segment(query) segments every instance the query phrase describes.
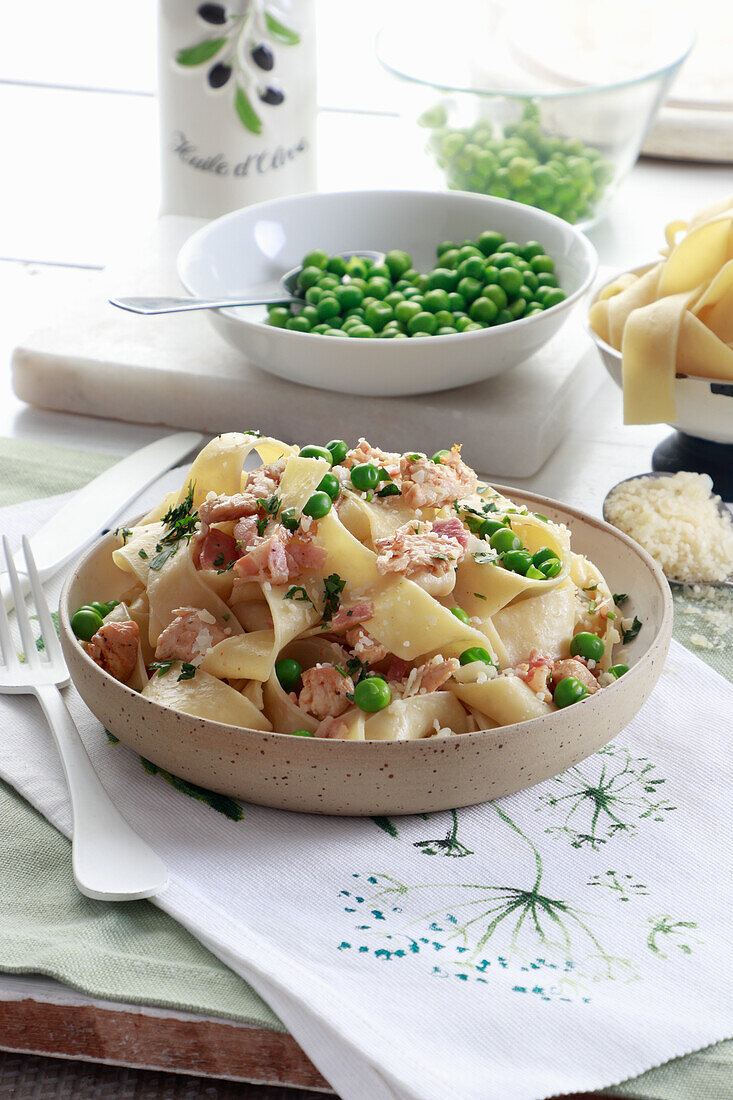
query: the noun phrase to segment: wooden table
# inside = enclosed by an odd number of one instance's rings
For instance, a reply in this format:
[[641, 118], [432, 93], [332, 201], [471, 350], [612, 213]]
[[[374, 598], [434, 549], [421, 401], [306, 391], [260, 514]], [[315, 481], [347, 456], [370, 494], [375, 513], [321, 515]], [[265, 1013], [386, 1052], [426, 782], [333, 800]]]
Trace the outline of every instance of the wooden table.
[[[9, 391], [9, 357], [13, 346], [34, 323], [41, 300], [55, 288], [94, 279], [129, 234], [154, 216], [157, 204], [157, 155], [154, 89], [154, 5], [148, 0], [128, 0], [124, 7], [85, 0], [35, 0], [30, 30], [27, 5], [16, 4], [3, 13], [3, 35], [0, 41], [0, 140], [4, 153], [0, 235], [0, 435], [124, 454], [155, 438], [158, 429], [34, 410], [22, 405]], [[263, 1100], [280, 1094], [273, 1086], [330, 1093], [328, 1085], [290, 1036], [204, 1016], [99, 1001], [41, 978], [0, 976], [0, 1049], [209, 1077], [212, 1083], [185, 1096], [225, 1096], [213, 1088], [213, 1079], [262, 1084], [245, 1095]], [[421, 167], [404, 159], [392, 86], [373, 61], [372, 35], [388, 7], [388, 0], [358, 8], [359, 33], [354, 32], [355, 6], [334, 0], [318, 0], [320, 47], [319, 82], [319, 178], [322, 189], [421, 185]], [[622, 428], [620, 393], [608, 381], [537, 476], [516, 483], [598, 513], [607, 488], [620, 479], [650, 469], [653, 446], [668, 433], [667, 427]], [[703, 202], [733, 192], [733, 168], [641, 161], [619, 192], [611, 217], [591, 232], [603, 263], [626, 268], [645, 261], [656, 253], [666, 221], [690, 214]], [[102, 1095], [102, 1078], [85, 1095]], [[28, 1072], [40, 1072], [31, 1059]]]

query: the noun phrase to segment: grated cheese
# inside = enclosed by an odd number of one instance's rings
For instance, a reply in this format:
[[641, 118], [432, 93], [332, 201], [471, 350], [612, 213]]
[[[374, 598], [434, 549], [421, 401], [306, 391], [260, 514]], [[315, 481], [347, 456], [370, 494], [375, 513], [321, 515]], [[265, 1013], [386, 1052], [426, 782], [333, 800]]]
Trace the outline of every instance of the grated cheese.
[[609, 521], [637, 541], [660, 564], [667, 577], [693, 582], [723, 581], [733, 572], [733, 522], [723, 517], [718, 508], [720, 498], [712, 494], [712, 481], [708, 475], [682, 471], [672, 476], [658, 478], [642, 477], [620, 484], [610, 493], [605, 506], [606, 515]]

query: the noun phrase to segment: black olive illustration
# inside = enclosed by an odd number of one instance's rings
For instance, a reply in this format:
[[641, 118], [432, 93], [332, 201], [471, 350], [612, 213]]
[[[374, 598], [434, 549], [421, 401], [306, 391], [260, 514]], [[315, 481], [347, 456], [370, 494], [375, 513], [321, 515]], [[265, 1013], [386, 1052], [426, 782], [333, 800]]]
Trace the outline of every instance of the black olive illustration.
[[216, 63], [210, 70], [208, 74], [208, 83], [213, 88], [219, 88], [226, 84], [230, 77], [232, 70], [231, 66], [223, 63]]
[[227, 20], [227, 14], [224, 6], [217, 3], [203, 3], [197, 10], [198, 15], [207, 23], [218, 25], [224, 24]]
[[274, 66], [274, 54], [267, 46], [261, 43], [250, 51], [252, 59], [259, 68], [265, 71], [271, 71]]
[[283, 103], [285, 97], [283, 92], [273, 87], [268, 87], [258, 93], [261, 101], [270, 105], [279, 105]]

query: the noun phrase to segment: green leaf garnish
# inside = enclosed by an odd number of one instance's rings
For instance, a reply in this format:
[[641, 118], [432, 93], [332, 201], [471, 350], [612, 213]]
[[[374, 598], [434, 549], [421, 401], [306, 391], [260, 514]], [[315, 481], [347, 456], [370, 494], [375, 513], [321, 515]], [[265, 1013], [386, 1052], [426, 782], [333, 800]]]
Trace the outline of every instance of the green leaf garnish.
[[339, 610], [341, 595], [346, 583], [338, 574], [334, 573], [324, 580], [324, 607], [322, 617], [324, 623], [330, 622], [334, 614]]
[[632, 624], [627, 630], [622, 629], [622, 642], [625, 644], [632, 641], [639, 633], [643, 624], [635, 615]]

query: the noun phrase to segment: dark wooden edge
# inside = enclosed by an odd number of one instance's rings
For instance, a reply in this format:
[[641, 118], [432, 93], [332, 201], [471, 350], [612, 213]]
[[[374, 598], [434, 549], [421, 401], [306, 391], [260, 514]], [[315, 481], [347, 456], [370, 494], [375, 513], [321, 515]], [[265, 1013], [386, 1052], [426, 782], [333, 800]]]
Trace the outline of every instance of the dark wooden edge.
[[0, 1049], [9, 1051], [194, 1075], [214, 1077], [243, 1082], [306, 1089], [332, 1094], [331, 1088], [290, 1035], [263, 1028], [218, 1020], [181, 1019], [90, 1005], [64, 1005], [25, 999], [0, 1002]]
[[[0, 1001], [0, 1050], [236, 1081], [254, 1084], [298, 1088], [333, 1095], [333, 1091], [290, 1034], [239, 1023], [213, 1019], [182, 1019], [91, 1005], [68, 1005], [28, 1000]], [[603, 1093], [585, 1094], [559, 1097], [555, 1100], [599, 1100]]]

